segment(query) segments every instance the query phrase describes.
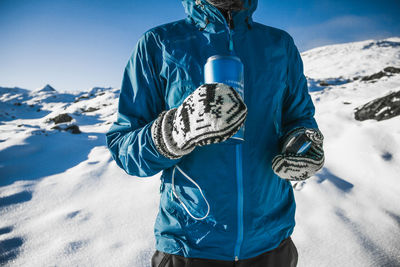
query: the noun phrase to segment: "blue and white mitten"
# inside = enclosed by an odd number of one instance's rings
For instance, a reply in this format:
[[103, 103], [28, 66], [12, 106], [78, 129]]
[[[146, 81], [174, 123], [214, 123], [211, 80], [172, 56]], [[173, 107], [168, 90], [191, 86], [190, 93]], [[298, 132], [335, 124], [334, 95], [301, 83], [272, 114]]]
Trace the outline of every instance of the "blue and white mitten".
[[193, 151], [196, 146], [202, 146], [222, 142], [234, 135], [244, 123], [247, 115], [247, 108], [243, 100], [237, 92], [230, 86], [220, 83], [212, 83], [200, 86], [188, 96], [178, 108], [174, 108], [167, 111], [163, 111], [154, 122], [151, 128], [152, 138], [157, 149], [162, 155], [171, 159], [176, 159]]
[[289, 132], [284, 139], [281, 153], [275, 157], [272, 162], [272, 169], [281, 178], [294, 181], [299, 181], [304, 180], [310, 177], [324, 166], [323, 135], [318, 129], [311, 129], [300, 127], [301, 128], [296, 128]]

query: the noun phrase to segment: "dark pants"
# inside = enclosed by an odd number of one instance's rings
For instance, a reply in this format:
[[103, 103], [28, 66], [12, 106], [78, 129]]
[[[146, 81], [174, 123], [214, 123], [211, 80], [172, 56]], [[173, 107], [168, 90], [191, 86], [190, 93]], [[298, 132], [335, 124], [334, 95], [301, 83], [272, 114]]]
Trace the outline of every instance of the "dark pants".
[[177, 255], [168, 254], [160, 251], [156, 251], [152, 258], [152, 267], [224, 267], [294, 267], [297, 265], [298, 255], [296, 248], [290, 237], [283, 241], [276, 249], [266, 252], [253, 258], [236, 261], [213, 260], [196, 258], [187, 258]]

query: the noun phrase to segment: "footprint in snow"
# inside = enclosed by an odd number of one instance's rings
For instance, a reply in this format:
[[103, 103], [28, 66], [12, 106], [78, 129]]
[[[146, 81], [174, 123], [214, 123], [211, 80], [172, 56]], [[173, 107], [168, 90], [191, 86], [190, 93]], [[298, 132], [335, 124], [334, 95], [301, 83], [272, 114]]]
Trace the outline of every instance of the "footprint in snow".
[[80, 210], [75, 210], [77, 211], [73, 211], [67, 214], [65, 217], [66, 220], [71, 220], [86, 221], [90, 219], [92, 215], [92, 214], [87, 212], [83, 212]]
[[64, 249], [65, 253], [68, 254], [73, 254], [77, 252], [86, 246], [87, 246], [88, 242], [88, 241], [83, 240], [79, 240], [77, 241], [69, 242]]
[[0, 242], [0, 266], [5, 266], [7, 265], [5, 264], [14, 259], [19, 255], [20, 251], [20, 247], [21, 247], [23, 243], [23, 239], [20, 237], [15, 237], [10, 239], [2, 240]]
[[384, 159], [383, 160], [387, 161], [391, 161], [393, 157], [393, 156], [390, 152], [386, 152], [384, 153], [380, 156]]
[[0, 228], [0, 235], [2, 235], [12, 232], [13, 228], [12, 226], [8, 226]]
[[0, 209], [11, 205], [18, 204], [24, 202], [26, 202], [32, 199], [32, 193], [28, 191], [23, 191], [19, 193], [4, 197], [0, 197]]

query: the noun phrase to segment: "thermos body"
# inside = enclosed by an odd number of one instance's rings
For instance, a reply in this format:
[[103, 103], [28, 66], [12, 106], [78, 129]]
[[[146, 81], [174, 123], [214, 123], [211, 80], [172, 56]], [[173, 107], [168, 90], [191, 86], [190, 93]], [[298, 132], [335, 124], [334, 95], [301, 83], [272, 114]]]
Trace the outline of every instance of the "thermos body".
[[[240, 96], [244, 99], [244, 69], [243, 65], [241, 61], [238, 57], [229, 55], [216, 55], [209, 57], [204, 67], [204, 73], [205, 83], [223, 83], [228, 85], [234, 88], [238, 92]], [[240, 143], [244, 141], [244, 126], [239, 129], [239, 130], [236, 134], [226, 141], [224, 142], [235, 144]]]

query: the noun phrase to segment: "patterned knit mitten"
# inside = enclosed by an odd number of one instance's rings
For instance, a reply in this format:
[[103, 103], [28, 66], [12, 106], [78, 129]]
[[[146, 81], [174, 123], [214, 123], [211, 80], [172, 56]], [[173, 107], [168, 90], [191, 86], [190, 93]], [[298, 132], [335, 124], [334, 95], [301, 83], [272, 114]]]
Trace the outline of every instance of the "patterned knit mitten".
[[221, 83], [203, 84], [189, 95], [178, 108], [174, 108], [167, 111], [163, 111], [153, 123], [151, 130], [153, 140], [159, 152], [163, 155], [172, 159], [176, 159], [191, 152], [197, 145], [201, 146], [225, 141], [236, 133], [244, 123], [247, 115], [247, 108], [239, 94], [230, 86]]
[[299, 127], [289, 132], [284, 139], [284, 143], [282, 147], [282, 152], [273, 159], [272, 164], [272, 168], [275, 173], [282, 178], [295, 181], [299, 181], [304, 180], [310, 177], [323, 167], [324, 162], [323, 139], [322, 133], [317, 129], [308, 129], [303, 127]]

